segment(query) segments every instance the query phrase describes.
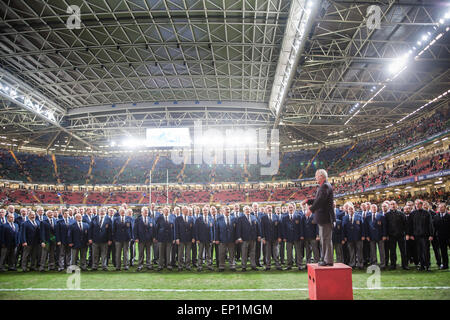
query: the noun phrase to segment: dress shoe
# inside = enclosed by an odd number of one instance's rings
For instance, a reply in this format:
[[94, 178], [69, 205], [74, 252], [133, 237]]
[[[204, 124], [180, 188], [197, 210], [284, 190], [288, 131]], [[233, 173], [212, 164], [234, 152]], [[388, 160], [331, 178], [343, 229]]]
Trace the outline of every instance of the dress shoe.
[[391, 270], [395, 270], [396, 268], [396, 266], [394, 265], [392, 265], [388, 268]]
[[246, 268], [242, 268], [241, 270], [242, 272], [246, 272]]
[[142, 269], [142, 267], [139, 267], [135, 270], [138, 272], [140, 272]]
[[258, 271], [257, 267], [252, 267], [251, 269], [254, 271]]
[[327, 266], [327, 263], [323, 261], [322, 261], [318, 263], [318, 266]]
[[407, 266], [403, 266], [402, 269], [405, 270], [409, 270], [411, 269]]
[[288, 267], [287, 266], [285, 270], [291, 270], [293, 268], [289, 266]]

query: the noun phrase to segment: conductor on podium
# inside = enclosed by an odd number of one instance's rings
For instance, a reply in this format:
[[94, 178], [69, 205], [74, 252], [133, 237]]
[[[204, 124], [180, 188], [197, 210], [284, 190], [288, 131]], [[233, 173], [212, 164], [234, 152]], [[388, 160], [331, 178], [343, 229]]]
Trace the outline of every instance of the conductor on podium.
[[328, 176], [326, 171], [322, 169], [316, 170], [315, 178], [319, 186], [315, 199], [304, 200], [302, 203], [307, 203], [309, 206], [308, 210], [315, 213], [313, 222], [319, 226], [319, 234], [321, 249], [321, 261], [319, 262], [319, 266], [333, 266], [333, 249], [332, 236], [333, 222], [336, 220], [333, 205], [333, 192], [331, 184], [327, 180]]

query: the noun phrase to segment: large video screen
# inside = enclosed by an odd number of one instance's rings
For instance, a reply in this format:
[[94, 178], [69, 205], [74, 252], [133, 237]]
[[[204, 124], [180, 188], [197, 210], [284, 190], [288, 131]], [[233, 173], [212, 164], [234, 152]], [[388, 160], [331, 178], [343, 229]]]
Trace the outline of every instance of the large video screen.
[[150, 129], [147, 129], [146, 134], [147, 142], [147, 146], [152, 147], [176, 147], [189, 146], [191, 142], [189, 128], [154, 128]]

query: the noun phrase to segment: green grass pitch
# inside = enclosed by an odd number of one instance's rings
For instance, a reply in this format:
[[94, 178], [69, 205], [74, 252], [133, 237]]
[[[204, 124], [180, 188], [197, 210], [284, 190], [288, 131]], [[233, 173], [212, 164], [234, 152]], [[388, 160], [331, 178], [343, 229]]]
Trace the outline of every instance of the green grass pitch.
[[[238, 271], [234, 272], [228, 270], [221, 273], [214, 271], [179, 271], [148, 271], [136, 272], [136, 267], [132, 267], [127, 271], [115, 272], [111, 266], [109, 271], [88, 271], [80, 273], [80, 289], [94, 288], [109, 289], [192, 289], [196, 290], [209, 289], [221, 290], [226, 289], [281, 289], [304, 288], [308, 287], [306, 271], [299, 271], [295, 269], [288, 271], [278, 271], [273, 269], [269, 271], [249, 271], [242, 273], [238, 265]], [[0, 273], [0, 299], [132, 299], [196, 300], [207, 299], [241, 299], [245, 300], [260, 299], [274, 299], [278, 300], [297, 299], [308, 299], [308, 290], [282, 291], [196, 291], [192, 292], [160, 291], [79, 291], [75, 290], [65, 291], [6, 291], [1, 289], [38, 288], [67, 288], [67, 281], [70, 275], [65, 272], [47, 272], [42, 273], [38, 272], [8, 272]], [[398, 270], [381, 272], [381, 290], [367, 290], [367, 279], [372, 275], [363, 270], [353, 271], [354, 299], [395, 299], [406, 300], [429, 299], [435, 300], [450, 299], [450, 271], [437, 269], [433, 253], [431, 250], [432, 262], [432, 272], [418, 272], [413, 268], [409, 271]], [[401, 289], [389, 287], [414, 287], [415, 289]], [[426, 289], [421, 287], [431, 287]]]

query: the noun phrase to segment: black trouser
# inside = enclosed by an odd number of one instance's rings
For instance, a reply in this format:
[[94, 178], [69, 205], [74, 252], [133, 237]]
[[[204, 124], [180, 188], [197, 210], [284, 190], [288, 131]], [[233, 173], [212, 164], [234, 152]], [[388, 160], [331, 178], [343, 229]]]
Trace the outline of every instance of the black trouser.
[[171, 254], [170, 265], [173, 267], [177, 266], [176, 265], [177, 258], [178, 254], [178, 246], [176, 243], [172, 245], [171, 250]]
[[420, 263], [422, 268], [428, 268], [430, 265], [430, 253], [429, 242], [428, 238], [423, 236], [423, 237], [420, 236], [415, 238], [417, 246], [417, 251]]
[[211, 259], [214, 259], [214, 252], [215, 254], [215, 258], [216, 266], [219, 267], [219, 245], [214, 243], [211, 246]]
[[92, 261], [93, 257], [92, 252], [92, 245], [88, 245], [88, 258], [87, 263], [88, 267], [91, 267], [92, 265]]
[[285, 242], [283, 241], [282, 240], [279, 244], [279, 253], [280, 263], [283, 264], [285, 263]]
[[350, 257], [348, 248], [348, 244], [347, 241], [342, 245], [343, 257], [344, 264], [349, 265], [350, 261]]
[[389, 260], [390, 255], [389, 257], [390, 247], [390, 243], [388, 239], [386, 242], [385, 240], [385, 249], [384, 247], [385, 253], [385, 265], [388, 266], [389, 264], [390, 258]]
[[413, 262], [417, 267], [419, 261], [418, 259], [417, 250], [416, 240], [406, 240], [406, 254], [408, 262], [409, 263]]
[[110, 246], [108, 246], [108, 250], [107, 257], [108, 263], [109, 265], [109, 260], [111, 259], [113, 266], [116, 267], [115, 250], [115, 243], [114, 240]]
[[[15, 264], [16, 268], [20, 266], [22, 266], [23, 251], [23, 247], [22, 244], [19, 244], [16, 251]], [[19, 258], [20, 255], [20, 260]]]
[[400, 250], [401, 255], [402, 267], [406, 267], [408, 264], [407, 265], [406, 250], [406, 245], [404, 237], [402, 236], [399, 237], [389, 236], [390, 265], [395, 267], [397, 260], [397, 254], [396, 249], [397, 243]]
[[370, 263], [370, 241], [366, 240], [364, 240], [363, 243], [363, 261], [364, 265], [369, 265]]
[[443, 239], [439, 238], [439, 244], [442, 257], [442, 261], [444, 268], [448, 268], [449, 264], [448, 263], [448, 247], [450, 247], [450, 243], [449, 239]]
[[433, 239], [431, 242], [431, 243], [434, 253], [437, 265], [438, 265], [438, 268], [441, 264], [441, 257], [440, 246], [439, 241], [437, 237], [433, 237]]
[[256, 264], [257, 266], [261, 266], [261, 260], [260, 262], [261, 254], [261, 245], [262, 245], [261, 241], [257, 241], [256, 243], [255, 252], [255, 256]]
[[197, 267], [197, 252], [198, 248], [197, 243], [192, 243], [191, 250], [191, 257], [192, 263], [194, 267]]
[[240, 259], [241, 255], [241, 248], [242, 244], [241, 243], [237, 243], [239, 244], [236, 244], [235, 248], [235, 252], [236, 260]]

